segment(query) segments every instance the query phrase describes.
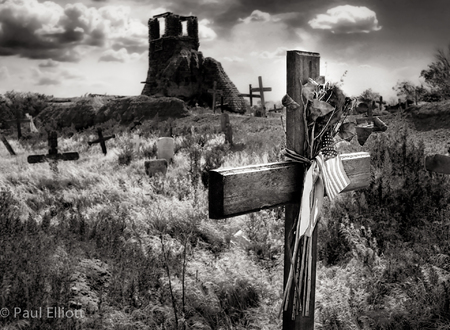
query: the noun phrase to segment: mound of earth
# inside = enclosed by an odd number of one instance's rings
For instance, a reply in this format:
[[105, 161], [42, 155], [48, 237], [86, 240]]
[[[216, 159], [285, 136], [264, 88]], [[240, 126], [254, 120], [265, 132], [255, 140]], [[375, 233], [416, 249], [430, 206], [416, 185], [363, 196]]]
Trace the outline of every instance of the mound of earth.
[[162, 97], [156, 98], [143, 95], [138, 96], [122, 97], [100, 96], [79, 98], [78, 100], [69, 100], [69, 102], [52, 102], [37, 116], [37, 120], [43, 124], [51, 123], [58, 127], [69, 127], [73, 124], [75, 129], [83, 129], [113, 119], [123, 124], [128, 124], [134, 120], [143, 119], [151, 119], [157, 115], [162, 120], [169, 118], [179, 118], [189, 115], [185, 103], [180, 99], [172, 97]]
[[416, 130], [420, 131], [424, 131], [440, 129], [450, 129], [450, 100], [446, 100], [440, 102], [426, 103], [420, 104], [416, 106], [412, 106], [408, 111], [411, 115], [411, 119], [415, 126]]
[[97, 111], [95, 118], [96, 123], [101, 123], [113, 119], [125, 124], [131, 123], [134, 119], [140, 119], [144, 120], [154, 118], [157, 114], [159, 119], [176, 118], [187, 116], [188, 112], [185, 103], [180, 99], [173, 97], [161, 97], [157, 98], [144, 95], [138, 95], [140, 96], [126, 97], [112, 100], [107, 103]]

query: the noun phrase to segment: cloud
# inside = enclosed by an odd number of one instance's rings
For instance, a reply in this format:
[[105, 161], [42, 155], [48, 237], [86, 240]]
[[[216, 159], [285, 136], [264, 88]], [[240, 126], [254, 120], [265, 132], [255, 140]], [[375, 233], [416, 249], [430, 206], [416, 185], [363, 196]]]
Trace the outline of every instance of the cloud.
[[286, 53], [289, 48], [283, 47], [279, 47], [274, 51], [273, 52], [267, 51], [263, 51], [259, 53], [257, 52], [252, 52], [251, 55], [253, 56], [257, 56], [258, 58], [265, 59], [278, 59], [283, 58], [283, 60], [286, 56]]
[[31, 77], [34, 78], [34, 84], [41, 86], [56, 85], [60, 85], [64, 82], [69, 80], [74, 81], [83, 79], [82, 75], [76, 71], [71, 70], [67, 69], [60, 69], [59, 66], [55, 67], [52, 67], [52, 71], [48, 70], [47, 71], [48, 67], [42, 67], [46, 71], [41, 71], [42, 66], [38, 64], [38, 67], [31, 68]]
[[59, 80], [46, 77], [44, 77], [40, 79], [39, 80], [36, 84], [37, 85], [41, 85], [39, 86], [46, 85], [59, 85], [60, 83], [60, 81]]
[[244, 62], [245, 60], [243, 58], [236, 56], [227, 57], [229, 56], [225, 57], [223, 57], [223, 60], [230, 62]]
[[60, 65], [59, 62], [57, 62], [51, 59], [48, 59], [48, 60], [44, 62], [39, 64], [39, 68], [55, 68], [59, 66]]
[[10, 75], [7, 67], [5, 66], [1, 66], [0, 69], [0, 80], [5, 80], [10, 78]]
[[198, 30], [199, 35], [199, 39], [202, 41], [209, 41], [214, 40], [217, 36], [217, 35], [214, 30], [207, 26], [208, 25], [212, 24], [211, 23], [208, 19], [203, 19], [198, 22], [198, 26], [199, 32]]
[[380, 30], [382, 28], [378, 24], [376, 13], [366, 7], [360, 6], [342, 5], [344, 6], [339, 6], [329, 9], [326, 14], [320, 14], [307, 23], [314, 29], [330, 30], [333, 33], [367, 33]]
[[103, 52], [99, 59], [99, 62], [127, 62], [135, 60], [140, 58], [140, 55], [136, 53], [129, 54], [125, 48], [121, 48], [121, 49], [117, 51], [110, 49]]
[[257, 9], [252, 12], [249, 16], [243, 19], [241, 18], [238, 19], [239, 22], [243, 22], [244, 24], [248, 24], [252, 22], [278, 22], [287, 20], [291, 20], [297, 17], [298, 17], [299, 13], [295, 12], [277, 14], [273, 15], [271, 14]]
[[18, 55], [22, 57], [37, 59], [51, 59], [56, 61], [75, 62], [80, 60], [85, 52], [94, 47], [104, 47], [116, 49], [126, 48], [132, 52], [143, 52], [147, 50], [147, 27], [138, 20], [130, 18], [130, 8], [123, 6], [105, 6], [98, 9], [80, 3], [72, 4], [67, 4], [64, 8], [54, 2], [48, 1], [40, 3], [36, 0], [3, 0], [0, 9], [0, 56]]
[[254, 10], [251, 14], [251, 15], [243, 19], [240, 18], [238, 21], [248, 24], [252, 22], [268, 22], [271, 20], [271, 16], [269, 13], [263, 12], [259, 10]]

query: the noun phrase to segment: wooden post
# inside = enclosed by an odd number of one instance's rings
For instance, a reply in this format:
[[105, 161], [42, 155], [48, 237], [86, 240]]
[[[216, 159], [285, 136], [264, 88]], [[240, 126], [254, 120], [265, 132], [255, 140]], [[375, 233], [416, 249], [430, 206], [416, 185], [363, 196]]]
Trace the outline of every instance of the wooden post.
[[[304, 135], [307, 128], [303, 119], [303, 114], [304, 110], [302, 96], [302, 85], [306, 84], [309, 78], [315, 79], [320, 76], [320, 55], [316, 53], [297, 51], [287, 51], [287, 94], [301, 106], [295, 110], [286, 109], [286, 144], [287, 148], [293, 150], [301, 155], [305, 155], [305, 142]], [[283, 330], [293, 329], [300, 330], [314, 329], [315, 292], [316, 276], [317, 246], [317, 226], [312, 234], [312, 252], [311, 287], [312, 288], [309, 310], [310, 312], [309, 316], [298, 315], [296, 319], [292, 321], [292, 303], [289, 303], [287, 311], [283, 311]], [[293, 226], [300, 207], [299, 202], [286, 205], [285, 214], [285, 246], [284, 269], [284, 287], [286, 285], [289, 275], [291, 260], [291, 256], [287, 248], [290, 244], [289, 239], [289, 234]], [[293, 285], [290, 293], [289, 291], [289, 297], [293, 297], [294, 289]]]
[[9, 151], [10, 155], [16, 155], [16, 154], [11, 146], [4, 135], [2, 134], [0, 134], [0, 138], [3, 143], [7, 149]]
[[253, 101], [252, 101], [253, 99], [252, 86], [253, 85], [249, 84], [249, 92], [250, 104], [251, 108], [253, 105]]
[[260, 75], [258, 78], [259, 87], [260, 91], [261, 99], [262, 115], [265, 116], [266, 116], [265, 106], [265, 102], [263, 89], [262, 78]]
[[107, 137], [103, 137], [102, 131], [101, 127], [97, 128], [98, 139], [88, 142], [89, 147], [90, 146], [93, 144], [100, 143], [102, 151], [106, 156], [107, 152], [105, 141], [109, 140], [110, 139], [115, 138], [115, 134], [112, 135]]
[[[272, 91], [272, 88], [270, 87], [263, 87], [262, 78], [260, 75], [258, 78], [259, 87], [257, 88], [251, 88], [251, 92], [258, 92], [260, 93], [259, 97], [261, 98], [262, 116], [266, 116], [265, 101], [264, 96], [264, 92], [271, 91]], [[253, 97], [255, 97], [254, 95]]]
[[21, 128], [21, 124], [24, 123], [30, 123], [30, 121], [29, 119], [25, 119], [19, 120], [21, 119], [17, 119], [13, 120], [5, 121], [9, 124], [16, 124], [17, 133], [18, 139], [19, 141], [22, 137]]
[[216, 89], [217, 83], [215, 80], [213, 84], [213, 89], [208, 89], [208, 93], [212, 94], [213, 95], [213, 99], [212, 104], [213, 113], [215, 113], [216, 98], [216, 94], [221, 96], [223, 95], [223, 91], [222, 90], [218, 90]]

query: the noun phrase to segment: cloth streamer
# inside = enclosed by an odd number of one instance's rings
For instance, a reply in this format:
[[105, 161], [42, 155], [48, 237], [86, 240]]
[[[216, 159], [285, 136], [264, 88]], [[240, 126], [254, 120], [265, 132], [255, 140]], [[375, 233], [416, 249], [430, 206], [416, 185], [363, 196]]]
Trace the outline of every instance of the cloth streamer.
[[[309, 160], [291, 150], [285, 149], [282, 153], [289, 159], [310, 165], [304, 176], [303, 189], [301, 200], [299, 215], [296, 223], [294, 251], [291, 260], [291, 265], [288, 280], [286, 284], [282, 305], [279, 315], [280, 316], [283, 309], [287, 311], [288, 303], [288, 296], [292, 285], [295, 279], [293, 319], [298, 312], [302, 311], [305, 316], [309, 315], [309, 306], [311, 290], [312, 244], [312, 234], [321, 214], [321, 211], [325, 194], [332, 200], [346, 187], [351, 183], [345, 171], [340, 156], [335, 153], [319, 153], [314, 160]], [[300, 242], [302, 236], [304, 237], [303, 244], [303, 252], [299, 259], [298, 253]]]

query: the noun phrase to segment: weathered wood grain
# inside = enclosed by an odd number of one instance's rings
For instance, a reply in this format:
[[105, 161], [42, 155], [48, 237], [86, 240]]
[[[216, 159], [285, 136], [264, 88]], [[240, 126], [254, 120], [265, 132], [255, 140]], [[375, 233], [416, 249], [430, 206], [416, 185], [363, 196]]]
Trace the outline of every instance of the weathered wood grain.
[[425, 160], [425, 166], [426, 170], [438, 173], [446, 174], [450, 174], [450, 157], [448, 156], [436, 154], [435, 155], [431, 155], [426, 157]]
[[[301, 194], [303, 175], [303, 165], [289, 161], [259, 165], [253, 165], [228, 169], [214, 170], [210, 171], [209, 184], [209, 217], [213, 219], [221, 219], [287, 204], [298, 202]], [[370, 154], [365, 152], [341, 155], [345, 171], [352, 183], [343, 191], [345, 192], [365, 188], [370, 181]]]

